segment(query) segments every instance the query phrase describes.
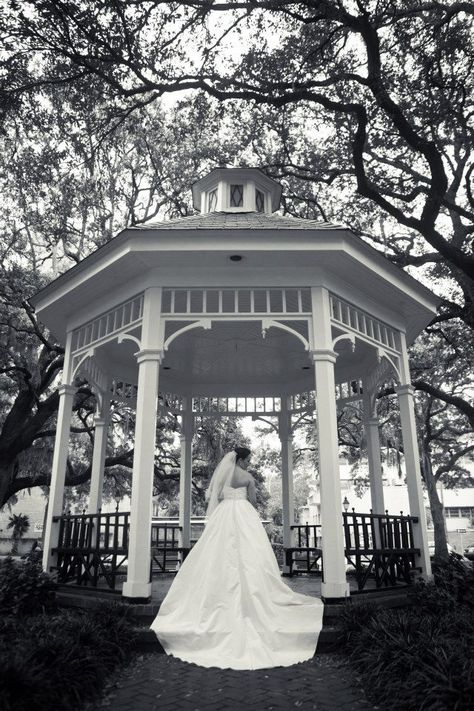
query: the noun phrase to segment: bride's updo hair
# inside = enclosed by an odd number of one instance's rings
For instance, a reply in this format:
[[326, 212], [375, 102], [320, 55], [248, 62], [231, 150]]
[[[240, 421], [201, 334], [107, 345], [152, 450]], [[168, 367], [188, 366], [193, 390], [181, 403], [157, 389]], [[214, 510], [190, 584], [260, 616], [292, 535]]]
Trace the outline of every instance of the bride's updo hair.
[[245, 447], [235, 447], [234, 450], [236, 452], [237, 456], [237, 461], [246, 459], [251, 453], [251, 450]]

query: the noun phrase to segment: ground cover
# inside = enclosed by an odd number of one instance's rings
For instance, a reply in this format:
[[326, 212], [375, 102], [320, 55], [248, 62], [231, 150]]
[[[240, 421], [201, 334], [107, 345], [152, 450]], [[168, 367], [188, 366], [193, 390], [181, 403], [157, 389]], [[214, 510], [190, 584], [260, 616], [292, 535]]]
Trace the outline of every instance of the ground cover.
[[385, 711], [390, 711], [402, 708], [406, 711], [462, 711], [474, 708], [474, 661], [472, 653], [474, 646], [474, 574], [453, 561], [448, 565], [434, 566], [434, 580], [427, 582], [420, 581], [414, 587], [411, 597], [412, 605], [402, 609], [379, 609], [372, 603], [349, 603], [344, 610], [341, 620], [345, 635], [346, 653], [354, 669], [359, 675], [368, 699]]
[[43, 573], [39, 563], [14, 561], [9, 557], [0, 563], [0, 694], [2, 711], [44, 711], [49, 708], [58, 711], [77, 711], [87, 701], [99, 697], [108, 676], [117, 668], [125, 665], [129, 661], [134, 639], [133, 627], [126, 617], [127, 607], [107, 600], [91, 611], [57, 609], [55, 595], [56, 586], [52, 577]]

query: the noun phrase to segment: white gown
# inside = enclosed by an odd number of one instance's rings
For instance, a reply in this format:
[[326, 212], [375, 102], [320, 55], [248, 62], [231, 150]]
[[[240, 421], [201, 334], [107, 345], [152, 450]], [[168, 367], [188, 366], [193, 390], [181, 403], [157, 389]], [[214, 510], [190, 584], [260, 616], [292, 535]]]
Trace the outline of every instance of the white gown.
[[166, 652], [185, 661], [203, 666], [247, 670], [290, 665], [310, 659], [314, 655], [321, 627], [324, 606], [320, 599], [293, 592], [282, 580], [277, 562], [267, 535], [255, 509], [248, 500], [246, 487], [235, 488], [224, 486], [223, 498], [209, 518], [201, 536], [186, 558], [175, 578], [151, 626]]

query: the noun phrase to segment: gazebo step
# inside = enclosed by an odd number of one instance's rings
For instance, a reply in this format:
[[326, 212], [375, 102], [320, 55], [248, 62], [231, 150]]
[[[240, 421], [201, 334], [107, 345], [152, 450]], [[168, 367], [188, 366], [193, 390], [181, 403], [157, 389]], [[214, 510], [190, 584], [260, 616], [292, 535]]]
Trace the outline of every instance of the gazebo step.
[[[316, 654], [333, 651], [340, 649], [343, 643], [343, 636], [341, 631], [338, 627], [332, 626], [323, 626], [318, 639]], [[142, 652], [151, 652], [164, 653], [164, 650], [157, 638], [155, 633], [147, 627], [140, 627], [135, 628], [136, 637], [134, 644], [134, 650]]]

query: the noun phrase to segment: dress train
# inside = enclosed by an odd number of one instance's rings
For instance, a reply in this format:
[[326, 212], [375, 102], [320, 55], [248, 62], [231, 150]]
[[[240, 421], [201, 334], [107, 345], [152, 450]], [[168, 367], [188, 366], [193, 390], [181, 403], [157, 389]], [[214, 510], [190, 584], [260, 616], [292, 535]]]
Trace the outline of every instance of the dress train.
[[181, 566], [151, 626], [166, 652], [183, 660], [207, 667], [239, 669], [257, 669], [291, 665], [309, 659], [314, 655], [322, 623], [324, 606], [320, 599], [293, 592], [281, 578], [280, 571], [266, 532], [255, 509], [248, 500], [246, 487], [234, 488], [226, 486], [223, 491], [224, 498], [208, 519], [201, 536]]

